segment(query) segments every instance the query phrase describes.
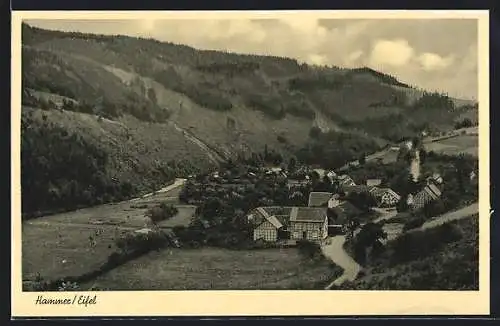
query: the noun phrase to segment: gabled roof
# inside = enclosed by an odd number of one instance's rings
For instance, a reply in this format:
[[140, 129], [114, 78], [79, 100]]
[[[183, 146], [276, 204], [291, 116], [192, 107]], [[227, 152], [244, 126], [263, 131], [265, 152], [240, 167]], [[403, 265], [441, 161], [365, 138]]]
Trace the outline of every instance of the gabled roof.
[[350, 180], [348, 179], [352, 180], [352, 179], [349, 175], [345, 174], [341, 174], [343, 175], [339, 175], [338, 178], [338, 179], [342, 181], [343, 180]]
[[267, 222], [268, 220], [276, 229], [280, 229], [279, 228], [283, 227], [283, 224], [278, 220], [276, 216], [269, 216], [269, 218], [267, 218]]
[[308, 205], [310, 207], [320, 207], [328, 203], [328, 201], [332, 196], [333, 194], [329, 192], [312, 192], [309, 194]]
[[340, 188], [344, 191], [361, 193], [362, 192], [370, 192], [371, 187], [364, 185], [341, 185]]
[[[251, 223], [256, 227], [260, 225], [265, 221], [267, 221], [271, 224], [278, 229], [282, 227], [286, 224], [288, 219], [288, 215], [292, 208], [282, 207], [258, 207], [251, 212], [248, 216]], [[283, 213], [280, 215], [269, 214], [274, 211], [278, 213]], [[281, 209], [281, 212], [276, 211], [276, 209]]]
[[369, 186], [376, 186], [380, 185], [382, 180], [380, 179], [367, 179], [366, 181], [366, 185]]
[[320, 223], [324, 221], [326, 217], [326, 212], [327, 208], [311, 207], [293, 207], [291, 213], [290, 217], [290, 221], [297, 222], [313, 222]]
[[430, 196], [434, 199], [436, 199], [440, 197], [441, 196], [441, 192], [434, 184], [430, 184], [426, 186], [423, 191], [426, 191], [429, 195]]
[[389, 188], [380, 188], [374, 187], [370, 189], [370, 193], [376, 197], [379, 197], [385, 194], [385, 193], [389, 193], [393, 195], [395, 197], [400, 198], [400, 195], [396, 193], [396, 192]]

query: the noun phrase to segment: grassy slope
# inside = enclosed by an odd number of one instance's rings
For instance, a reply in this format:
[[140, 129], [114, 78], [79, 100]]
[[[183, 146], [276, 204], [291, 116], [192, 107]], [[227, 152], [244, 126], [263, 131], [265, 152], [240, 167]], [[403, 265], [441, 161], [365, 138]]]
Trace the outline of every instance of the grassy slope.
[[[418, 233], [414, 243], [408, 245], [424, 247], [412, 252], [401, 252], [406, 258], [394, 259], [394, 252], [401, 244], [396, 241], [389, 242], [385, 253], [369, 262], [362, 276], [352, 283], [345, 286], [345, 288], [352, 289], [387, 290], [478, 290], [479, 271], [478, 256], [479, 240], [478, 219], [476, 215], [466, 219], [448, 223], [461, 237], [448, 240], [436, 233], [440, 227], [424, 231]], [[408, 257], [411, 253], [414, 257]], [[425, 243], [431, 241], [430, 245]]]
[[271, 249], [247, 251], [235, 251], [213, 248], [205, 248], [192, 250], [174, 249], [168, 249], [158, 252], [154, 252], [121, 266], [89, 283], [82, 286], [85, 288], [93, 285], [113, 290], [194, 290], [221, 289], [226, 290], [249, 289], [319, 289], [341, 273], [339, 268], [326, 261], [311, 262], [302, 257], [297, 249]]
[[[208, 159], [200, 148], [186, 139], [182, 134], [170, 125], [144, 122], [130, 116], [126, 116], [115, 121], [106, 119], [99, 121], [95, 115], [66, 111], [62, 112], [54, 110], [45, 111], [23, 107], [25, 113], [32, 112], [35, 119], [40, 123], [45, 115], [48, 121], [78, 133], [88, 140], [99, 144], [111, 157], [106, 173], [120, 180], [127, 180], [137, 185], [147, 186], [152, 180], [144, 180], [141, 171], [146, 171], [152, 167], [173, 159], [189, 159], [204, 165], [210, 164]], [[145, 186], [144, 191], [148, 190]]]

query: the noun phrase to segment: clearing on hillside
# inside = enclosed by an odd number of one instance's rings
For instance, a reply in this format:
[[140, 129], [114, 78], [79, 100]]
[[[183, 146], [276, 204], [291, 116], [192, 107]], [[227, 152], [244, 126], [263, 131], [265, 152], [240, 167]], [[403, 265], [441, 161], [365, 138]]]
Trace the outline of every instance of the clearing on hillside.
[[478, 156], [478, 151], [479, 141], [477, 135], [461, 135], [453, 138], [443, 139], [443, 140], [425, 144], [426, 150], [431, 151], [452, 155], [463, 153]]

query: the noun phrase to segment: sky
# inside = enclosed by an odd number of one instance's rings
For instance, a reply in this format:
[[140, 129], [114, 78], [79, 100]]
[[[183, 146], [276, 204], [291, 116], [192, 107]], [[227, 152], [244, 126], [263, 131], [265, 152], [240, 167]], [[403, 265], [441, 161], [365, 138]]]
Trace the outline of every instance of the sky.
[[253, 19], [246, 18], [224, 19], [165, 19], [101, 20], [26, 20], [30, 25], [49, 29], [104, 34], [115, 34], [145, 37], [191, 46], [201, 49], [228, 50], [232, 52], [282, 56], [289, 57], [311, 64], [344, 67], [349, 68], [366, 66], [382, 72], [390, 74], [402, 81], [427, 90], [445, 92], [454, 97], [478, 99], [478, 33], [477, 20], [473, 19], [318, 19], [309, 16], [299, 20], [293, 16], [277, 19], [273, 18]]

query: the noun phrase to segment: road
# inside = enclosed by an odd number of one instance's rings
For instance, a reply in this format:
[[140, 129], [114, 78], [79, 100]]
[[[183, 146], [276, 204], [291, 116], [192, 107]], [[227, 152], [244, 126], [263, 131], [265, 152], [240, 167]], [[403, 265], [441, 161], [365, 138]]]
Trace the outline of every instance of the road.
[[439, 226], [446, 223], [465, 218], [471, 215], [479, 213], [479, 206], [477, 201], [475, 203], [460, 209], [450, 212], [444, 214], [440, 216], [426, 222], [420, 227], [415, 229], [410, 230], [409, 232], [413, 232], [420, 231]]
[[330, 238], [328, 244], [323, 245], [321, 248], [324, 255], [332, 260], [335, 264], [339, 266], [344, 270], [342, 275], [329, 284], [325, 289], [330, 289], [334, 286], [338, 286], [347, 281], [352, 281], [356, 278], [362, 267], [354, 261], [344, 249], [343, 246], [347, 238], [344, 235], [334, 236], [335, 237]]
[[[423, 144], [431, 143], [437, 141], [444, 139], [460, 136], [463, 131], [468, 135], [478, 135], [478, 126], [475, 127], [465, 128], [454, 130], [443, 136], [428, 137], [423, 140]], [[392, 150], [390, 147], [381, 150], [377, 152], [370, 154], [365, 157], [365, 161], [368, 162], [373, 161], [379, 158], [383, 157]], [[345, 164], [345, 165], [338, 169], [338, 171], [342, 171], [350, 167], [351, 164], [355, 164], [359, 161], [355, 160]], [[398, 147], [405, 143], [401, 142], [389, 146], [393, 147]]]
[[[332, 260], [337, 265], [344, 269], [344, 273], [328, 285], [325, 289], [330, 289], [334, 286], [338, 286], [347, 281], [352, 281], [356, 278], [362, 267], [351, 258], [348, 253], [344, 250], [343, 246], [346, 240], [344, 234], [330, 238], [321, 248], [324, 255]], [[408, 231], [407, 233], [420, 231], [436, 227], [446, 223], [465, 218], [478, 213], [479, 207], [478, 202], [475, 203], [460, 209], [450, 212], [444, 214], [424, 223], [421, 227]], [[387, 214], [378, 219], [387, 219], [396, 215], [392, 212], [387, 210]], [[400, 233], [393, 236], [396, 238], [404, 233]], [[355, 233], [359, 232], [360, 228], [358, 228]]]
[[184, 185], [187, 180], [186, 179], [178, 178], [173, 183], [155, 192], [152, 192], [136, 198], [127, 201], [132, 202], [137, 201], [151, 196], [155, 194], [168, 192], [173, 190]]

